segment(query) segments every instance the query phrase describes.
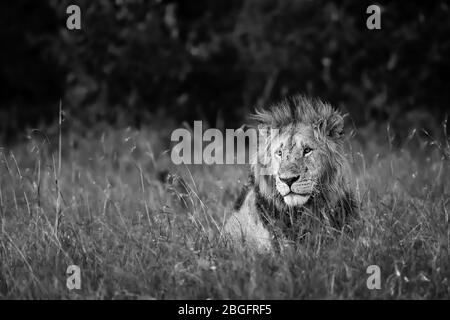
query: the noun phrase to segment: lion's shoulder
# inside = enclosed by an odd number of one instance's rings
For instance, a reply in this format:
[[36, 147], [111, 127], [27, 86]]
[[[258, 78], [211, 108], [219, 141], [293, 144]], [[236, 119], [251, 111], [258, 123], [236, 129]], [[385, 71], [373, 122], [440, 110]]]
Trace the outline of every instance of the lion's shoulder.
[[272, 252], [272, 236], [261, 219], [258, 213], [258, 209], [256, 205], [256, 195], [251, 183], [244, 187], [238, 200], [235, 204], [235, 208], [232, 213], [227, 222], [224, 229], [226, 233], [235, 245], [239, 247], [246, 247], [250, 249], [254, 249], [259, 252], [263, 251]]
[[240, 210], [240, 209], [244, 203], [245, 200], [250, 192], [254, 189], [255, 185], [255, 181], [254, 176], [253, 174], [250, 174], [247, 181], [241, 189], [240, 193], [234, 203], [233, 208], [236, 211]]

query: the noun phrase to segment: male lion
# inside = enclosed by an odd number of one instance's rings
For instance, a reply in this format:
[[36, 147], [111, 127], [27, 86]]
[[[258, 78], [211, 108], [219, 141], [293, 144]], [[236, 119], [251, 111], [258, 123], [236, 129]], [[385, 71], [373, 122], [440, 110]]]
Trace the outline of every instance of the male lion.
[[[306, 213], [320, 221], [329, 222], [329, 226], [340, 230], [347, 224], [348, 218], [357, 213], [350, 179], [348, 163], [343, 153], [343, 118], [340, 113], [324, 102], [297, 95], [274, 106], [269, 110], [257, 111], [253, 118], [257, 121], [260, 132], [270, 130], [275, 133], [265, 139], [264, 148], [259, 148], [256, 156], [258, 161], [253, 162], [249, 181], [235, 205], [235, 210], [225, 225], [225, 231], [235, 243], [260, 252], [272, 250], [279, 247], [286, 240], [294, 240], [299, 236], [296, 232], [295, 223], [302, 214]], [[264, 159], [270, 159], [269, 164], [262, 165]]]

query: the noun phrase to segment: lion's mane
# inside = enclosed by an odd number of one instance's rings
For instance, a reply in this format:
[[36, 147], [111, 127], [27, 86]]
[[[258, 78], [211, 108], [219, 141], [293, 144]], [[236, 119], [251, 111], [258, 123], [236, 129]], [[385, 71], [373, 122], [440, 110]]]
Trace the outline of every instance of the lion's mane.
[[[289, 125], [299, 122], [310, 125], [314, 128], [314, 134], [316, 139], [325, 145], [328, 154], [322, 160], [323, 172], [318, 190], [306, 207], [311, 210], [330, 219], [335, 227], [341, 227], [349, 216], [354, 216], [356, 210], [351, 175], [348, 162], [343, 151], [343, 116], [328, 104], [316, 99], [311, 99], [298, 95], [287, 99], [266, 110], [257, 110], [253, 118], [261, 129], [277, 129], [281, 131]], [[258, 161], [252, 167], [250, 183], [255, 190], [256, 195], [257, 207], [271, 215], [278, 218], [282, 217], [284, 212], [289, 209], [275, 188], [274, 181], [274, 176], [261, 171], [265, 169], [260, 164], [264, 161]], [[258, 150], [257, 157], [269, 157], [271, 137], [265, 142], [265, 147]]]

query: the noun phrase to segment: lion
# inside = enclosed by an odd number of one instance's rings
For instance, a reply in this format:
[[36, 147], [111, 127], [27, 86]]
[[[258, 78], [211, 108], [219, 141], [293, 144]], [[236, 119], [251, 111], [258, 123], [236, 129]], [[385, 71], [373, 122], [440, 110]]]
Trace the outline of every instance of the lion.
[[[325, 102], [300, 95], [296, 95], [281, 102], [267, 110], [257, 110], [252, 117], [256, 121], [260, 132], [271, 132], [264, 140], [263, 147], [259, 148], [252, 163], [249, 180], [235, 204], [234, 210], [225, 225], [224, 230], [234, 244], [262, 252], [273, 252], [275, 248], [279, 249], [286, 240], [295, 240], [298, 235], [294, 224], [304, 212], [329, 223], [331, 228], [341, 230], [350, 223], [350, 218], [357, 216], [353, 186], [348, 162], [343, 151], [343, 136], [344, 120], [343, 115]], [[268, 164], [262, 164], [269, 158]]]

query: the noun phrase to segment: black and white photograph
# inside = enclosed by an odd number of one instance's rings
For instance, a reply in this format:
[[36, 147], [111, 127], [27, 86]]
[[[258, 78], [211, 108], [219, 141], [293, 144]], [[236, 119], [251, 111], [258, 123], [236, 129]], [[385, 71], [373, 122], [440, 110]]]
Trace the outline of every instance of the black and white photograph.
[[245, 316], [274, 317], [301, 300], [450, 300], [450, 1], [215, 0], [101, 0], [15, 0], [0, 3], [0, 278], [0, 300], [144, 300], [164, 307], [165, 313], [187, 319]]

